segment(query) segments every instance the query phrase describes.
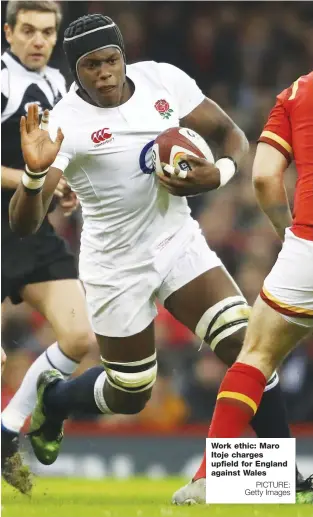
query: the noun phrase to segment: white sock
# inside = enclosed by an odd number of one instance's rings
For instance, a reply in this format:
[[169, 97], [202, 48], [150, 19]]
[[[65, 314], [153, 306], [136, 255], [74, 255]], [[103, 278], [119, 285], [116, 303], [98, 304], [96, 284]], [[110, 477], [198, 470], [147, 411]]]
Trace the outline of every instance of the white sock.
[[94, 396], [95, 402], [100, 411], [105, 414], [111, 414], [113, 413], [109, 408], [104, 398], [103, 392], [103, 388], [107, 377], [107, 374], [104, 370], [97, 378], [94, 387]]
[[37, 380], [40, 374], [44, 371], [53, 369], [57, 369], [63, 374], [65, 378], [69, 377], [77, 367], [77, 363], [63, 354], [57, 343], [54, 343], [43, 353], [36, 359], [27, 372], [18, 390], [2, 413], [1, 418], [3, 426], [7, 429], [14, 432], [19, 432], [23, 425], [26, 419], [31, 413], [35, 407], [37, 396]]
[[274, 372], [267, 382], [264, 392], [269, 391], [275, 387], [279, 382], [279, 377], [277, 371], [275, 370]]

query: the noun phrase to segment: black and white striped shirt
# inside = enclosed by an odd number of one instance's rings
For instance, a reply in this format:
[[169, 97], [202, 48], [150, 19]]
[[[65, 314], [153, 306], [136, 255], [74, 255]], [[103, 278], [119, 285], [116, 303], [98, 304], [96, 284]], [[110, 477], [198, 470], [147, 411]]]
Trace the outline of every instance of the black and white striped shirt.
[[[30, 70], [24, 66], [16, 56], [9, 49], [1, 57], [1, 127], [2, 131], [1, 140], [1, 164], [8, 167], [20, 169], [24, 169], [24, 161], [21, 149], [20, 136], [20, 119], [22, 115], [26, 115], [29, 103], [37, 103], [39, 107], [39, 114], [45, 109], [52, 109], [63, 96], [66, 92], [66, 85], [65, 80], [61, 73], [56, 69], [47, 66], [40, 72]], [[7, 189], [1, 189], [2, 210], [1, 208], [3, 224], [6, 220], [8, 226], [8, 209], [9, 203], [14, 191]]]
[[24, 163], [21, 150], [19, 127], [21, 116], [27, 114], [27, 108], [30, 103], [37, 103], [39, 107], [39, 113], [45, 109], [52, 109], [66, 92], [66, 88], [65, 79], [58, 70], [47, 66], [43, 71], [38, 72], [30, 70], [23, 66], [17, 57], [13, 55], [10, 51], [6, 51], [1, 58], [1, 93], [2, 155], [1, 164], [13, 168], [24, 168]]

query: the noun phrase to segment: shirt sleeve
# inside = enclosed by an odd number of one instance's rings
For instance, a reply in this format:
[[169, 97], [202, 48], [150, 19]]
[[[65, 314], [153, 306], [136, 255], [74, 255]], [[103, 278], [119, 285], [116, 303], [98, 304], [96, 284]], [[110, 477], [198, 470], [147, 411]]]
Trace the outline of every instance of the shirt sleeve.
[[287, 89], [278, 96], [276, 103], [270, 113], [267, 123], [266, 123], [258, 141], [259, 142], [264, 142], [274, 147], [284, 155], [289, 163], [292, 159], [292, 132], [289, 115], [288, 108], [286, 105], [286, 100], [289, 93], [289, 89]]
[[172, 92], [174, 93], [175, 97], [178, 101], [179, 111], [179, 119], [183, 118], [193, 111], [205, 98], [205, 96], [194, 79], [193, 79], [187, 74], [178, 68], [170, 64], [164, 63], [159, 63], [159, 67], [163, 84], [167, 87], [170, 84]]
[[67, 86], [65, 78], [62, 74], [60, 74], [62, 78], [62, 89], [61, 93], [63, 97], [66, 94], [67, 90]]
[[74, 157], [74, 153], [71, 146], [67, 133], [65, 125], [62, 122], [54, 113], [53, 110], [50, 113], [49, 126], [49, 130], [50, 138], [54, 141], [57, 135], [58, 126], [59, 128], [60, 126], [64, 135], [64, 139], [62, 143], [61, 148], [55, 160], [51, 166], [60, 169], [63, 173], [67, 167]]
[[8, 70], [3, 62], [1, 62], [1, 114], [3, 114], [7, 105], [9, 96], [9, 74]]

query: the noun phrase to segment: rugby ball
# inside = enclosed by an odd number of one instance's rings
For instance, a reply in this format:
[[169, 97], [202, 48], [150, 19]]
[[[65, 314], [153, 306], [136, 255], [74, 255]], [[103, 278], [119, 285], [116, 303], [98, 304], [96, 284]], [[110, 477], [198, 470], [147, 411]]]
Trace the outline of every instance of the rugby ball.
[[157, 137], [152, 148], [152, 159], [155, 172], [166, 174], [161, 166], [161, 161], [173, 167], [178, 167], [183, 170], [191, 170], [190, 166], [186, 160], [182, 159], [183, 154], [187, 154], [204, 158], [211, 163], [215, 161], [211, 150], [205, 140], [197, 133], [191, 129], [178, 127], [173, 127], [164, 131], [159, 135]]

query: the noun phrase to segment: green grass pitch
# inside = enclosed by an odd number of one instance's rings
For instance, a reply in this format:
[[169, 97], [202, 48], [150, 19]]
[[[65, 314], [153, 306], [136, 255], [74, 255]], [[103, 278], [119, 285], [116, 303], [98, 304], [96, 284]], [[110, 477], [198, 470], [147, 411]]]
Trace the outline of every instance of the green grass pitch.
[[2, 484], [2, 517], [201, 517], [205, 516], [210, 517], [313, 517], [312, 505], [223, 505], [176, 507], [170, 504], [172, 493], [187, 481], [180, 478], [168, 478], [160, 480], [150, 480], [142, 478], [134, 478], [126, 480], [107, 479], [97, 480], [46, 478], [36, 478], [32, 497], [22, 496], [4, 482]]

